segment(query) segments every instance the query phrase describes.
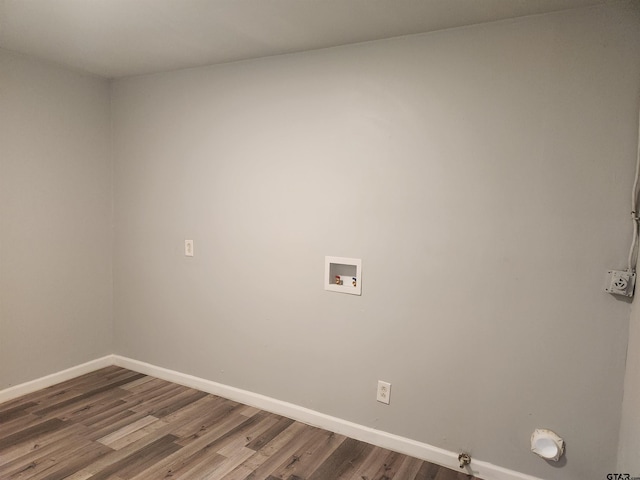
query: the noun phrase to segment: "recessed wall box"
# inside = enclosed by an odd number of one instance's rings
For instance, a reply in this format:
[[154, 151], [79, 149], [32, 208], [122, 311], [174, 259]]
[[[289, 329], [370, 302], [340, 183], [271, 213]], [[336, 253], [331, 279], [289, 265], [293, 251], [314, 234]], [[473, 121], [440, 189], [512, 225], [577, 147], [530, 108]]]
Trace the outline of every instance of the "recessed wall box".
[[327, 256], [325, 259], [325, 271], [324, 286], [325, 290], [356, 295], [361, 295], [362, 274], [361, 259]]

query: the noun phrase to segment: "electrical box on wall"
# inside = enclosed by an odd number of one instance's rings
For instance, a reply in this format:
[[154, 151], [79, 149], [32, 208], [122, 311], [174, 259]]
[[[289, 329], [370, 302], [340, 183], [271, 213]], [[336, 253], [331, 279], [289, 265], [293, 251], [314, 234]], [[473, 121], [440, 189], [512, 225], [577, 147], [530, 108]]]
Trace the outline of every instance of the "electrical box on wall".
[[636, 274], [628, 271], [609, 270], [607, 273], [607, 286], [605, 289], [606, 292], [616, 295], [631, 297], [633, 296], [636, 277]]
[[325, 271], [324, 286], [325, 290], [356, 295], [361, 295], [362, 273], [362, 263], [360, 259], [327, 256], [325, 259]]

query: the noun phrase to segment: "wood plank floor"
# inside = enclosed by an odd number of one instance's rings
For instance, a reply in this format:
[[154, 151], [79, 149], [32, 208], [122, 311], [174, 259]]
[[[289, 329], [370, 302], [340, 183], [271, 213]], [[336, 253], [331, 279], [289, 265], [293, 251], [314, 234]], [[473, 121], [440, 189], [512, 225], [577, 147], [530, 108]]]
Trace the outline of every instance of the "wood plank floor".
[[0, 405], [0, 479], [61, 480], [134, 480], [183, 479], [250, 480], [475, 480], [471, 476], [377, 447], [213, 395], [117, 367], [109, 367], [4, 403]]

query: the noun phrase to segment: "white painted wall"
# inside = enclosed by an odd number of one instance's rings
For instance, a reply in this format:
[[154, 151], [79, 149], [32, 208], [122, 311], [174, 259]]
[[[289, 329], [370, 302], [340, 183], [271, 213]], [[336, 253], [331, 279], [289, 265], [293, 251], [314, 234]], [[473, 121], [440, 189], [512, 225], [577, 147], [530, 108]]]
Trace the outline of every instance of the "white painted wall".
[[[603, 292], [605, 270], [625, 267], [630, 229], [628, 204], [635, 154], [640, 71], [640, 17], [637, 3], [592, 8], [326, 50], [120, 80], [113, 84], [115, 171], [115, 340], [118, 354], [273, 397], [451, 450], [468, 449], [475, 458], [548, 479], [602, 478], [615, 469], [630, 305]], [[361, 298], [322, 290], [324, 255], [363, 258], [363, 292]], [[529, 452], [529, 437], [535, 427], [552, 428], [567, 440], [567, 454], [560, 466], [551, 466]], [[391, 406], [374, 401], [378, 378], [393, 383]], [[183, 257], [184, 238], [195, 240], [195, 258]]]
[[617, 472], [640, 476], [640, 308], [637, 298], [632, 307], [627, 356], [627, 365], [624, 386], [624, 396], [619, 447], [618, 465]]
[[112, 205], [109, 108], [109, 87], [107, 81], [75, 73], [0, 50], [0, 389], [65, 369], [110, 353], [112, 349]]

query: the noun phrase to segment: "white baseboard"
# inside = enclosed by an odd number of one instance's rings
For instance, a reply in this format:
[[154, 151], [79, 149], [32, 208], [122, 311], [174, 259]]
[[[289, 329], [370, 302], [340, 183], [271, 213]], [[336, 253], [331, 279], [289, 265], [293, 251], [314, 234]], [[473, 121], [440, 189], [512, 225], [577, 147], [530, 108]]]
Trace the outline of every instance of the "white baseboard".
[[[237, 388], [117, 355], [110, 355], [0, 391], [0, 404], [7, 401], [108, 366], [114, 365], [210, 393], [274, 413], [362, 441], [453, 469], [459, 470], [457, 453], [393, 434], [361, 425], [280, 400]], [[472, 465], [463, 472], [487, 480], [542, 480], [535, 477], [501, 467], [473, 458]]]
[[52, 374], [5, 389], [0, 391], [0, 403], [2, 403], [39, 390], [105, 367], [113, 365], [114, 363], [113, 355], [108, 355], [101, 358], [90, 361]]
[[450, 468], [487, 480], [542, 480], [535, 477], [497, 466], [474, 458], [469, 469], [459, 470], [458, 454], [424, 443], [361, 425], [280, 400], [197, 377], [117, 355], [113, 355], [113, 361], [115, 365], [213, 394], [318, 427], [362, 441]]

